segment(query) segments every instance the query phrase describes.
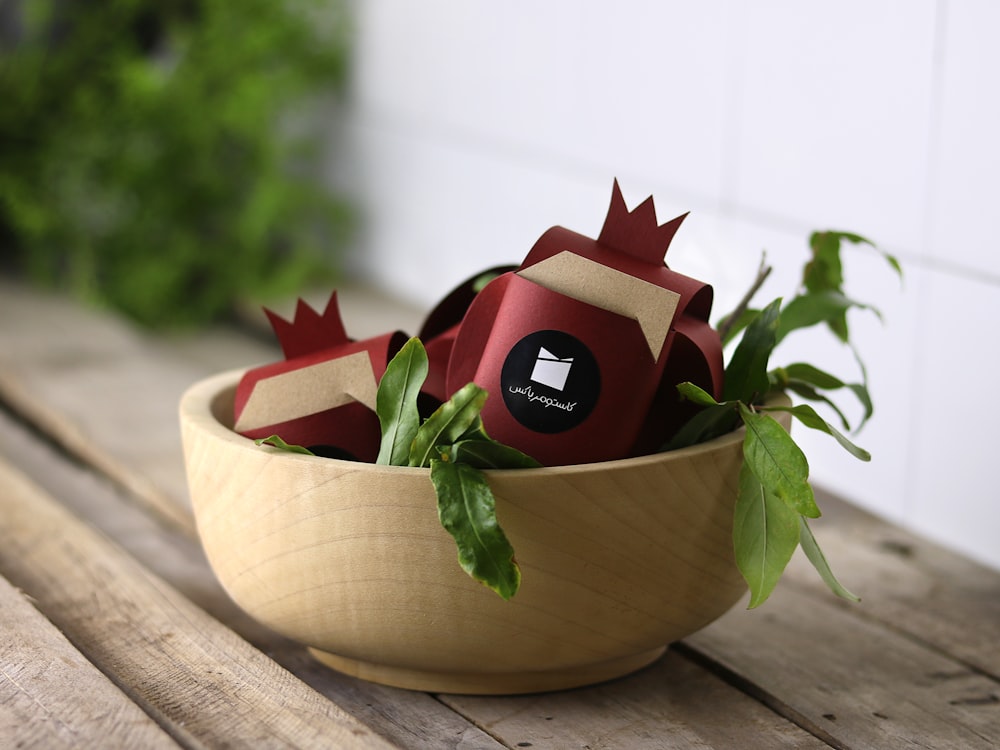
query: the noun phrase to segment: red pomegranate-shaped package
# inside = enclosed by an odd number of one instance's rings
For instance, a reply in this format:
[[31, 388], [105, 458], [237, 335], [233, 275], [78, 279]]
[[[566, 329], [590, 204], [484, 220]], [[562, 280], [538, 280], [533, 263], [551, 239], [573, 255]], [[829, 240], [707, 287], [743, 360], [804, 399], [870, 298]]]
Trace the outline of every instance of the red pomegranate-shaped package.
[[380, 425], [374, 409], [377, 387], [388, 362], [406, 341], [405, 335], [398, 331], [362, 341], [352, 341], [345, 332], [334, 291], [322, 315], [300, 299], [293, 323], [265, 310], [286, 359], [248, 370], [238, 384], [234, 402], [235, 430], [244, 436], [256, 439], [278, 434], [287, 443], [309, 447], [319, 453], [373, 462], [379, 451]]
[[546, 465], [595, 462], [651, 452], [659, 448], [691, 413], [676, 392], [676, 383], [690, 380], [718, 397], [722, 391], [722, 341], [708, 323], [713, 294], [711, 286], [668, 269], [663, 258], [685, 215], [658, 226], [652, 197], [629, 212], [616, 180], [605, 224], [596, 240], [561, 227], [551, 228], [541, 236], [518, 269], [493, 279], [472, 301], [451, 346], [446, 382], [450, 392], [473, 380], [491, 394], [481, 415], [491, 437], [521, 449]]

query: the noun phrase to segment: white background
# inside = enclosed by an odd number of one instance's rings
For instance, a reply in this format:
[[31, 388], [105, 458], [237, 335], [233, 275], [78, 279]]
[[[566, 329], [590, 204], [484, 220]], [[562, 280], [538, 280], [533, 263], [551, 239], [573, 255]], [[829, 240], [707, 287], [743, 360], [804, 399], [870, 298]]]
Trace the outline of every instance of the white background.
[[[458, 282], [491, 265], [520, 261], [541, 233], [556, 224], [595, 238], [606, 214], [613, 178], [619, 178], [629, 208], [653, 194], [660, 222], [691, 210], [666, 259], [673, 269], [715, 285], [716, 317], [734, 304], [752, 279], [763, 249], [777, 269], [758, 301], [793, 293], [813, 229], [842, 229], [862, 234], [901, 259], [906, 275], [901, 285], [880, 257], [864, 249], [847, 253], [847, 292], [882, 309], [886, 323], [859, 312], [851, 321], [869, 369], [877, 413], [856, 440], [875, 455], [871, 464], [856, 462], [825, 436], [798, 429], [818, 485], [999, 568], [1000, 505], [993, 468], [1000, 463], [995, 435], [1000, 411], [996, 322], [1000, 317], [999, 148], [1000, 4], [992, 0], [801, 3], [586, 1], [365, 0], [355, 4], [356, 58], [346, 123], [336, 127], [339, 146], [328, 164], [331, 182], [349, 187], [363, 204], [363, 234], [354, 269], [401, 298], [427, 308]], [[776, 354], [773, 364], [807, 359], [852, 380], [857, 377], [851, 356], [831, 339], [792, 338]]]

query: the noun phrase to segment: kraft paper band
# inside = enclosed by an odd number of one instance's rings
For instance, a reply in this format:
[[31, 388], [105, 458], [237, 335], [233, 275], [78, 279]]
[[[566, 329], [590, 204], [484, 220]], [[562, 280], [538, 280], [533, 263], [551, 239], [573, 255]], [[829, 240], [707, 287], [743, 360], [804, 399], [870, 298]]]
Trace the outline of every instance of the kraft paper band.
[[520, 276], [550, 290], [574, 299], [638, 321], [654, 360], [658, 360], [680, 299], [679, 294], [568, 251], [564, 251], [517, 272]]
[[360, 402], [375, 410], [377, 385], [368, 352], [362, 351], [347, 356], [282, 373], [259, 381], [255, 386], [234, 428], [238, 432], [248, 431], [321, 412], [354, 401]]

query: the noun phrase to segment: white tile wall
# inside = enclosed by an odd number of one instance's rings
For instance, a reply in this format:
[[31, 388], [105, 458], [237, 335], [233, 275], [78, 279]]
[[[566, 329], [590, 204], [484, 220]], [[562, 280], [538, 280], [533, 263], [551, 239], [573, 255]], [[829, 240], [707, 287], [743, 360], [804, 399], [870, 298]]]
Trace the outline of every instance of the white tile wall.
[[933, 167], [931, 187], [929, 255], [947, 268], [957, 265], [974, 275], [989, 274], [993, 284], [1000, 284], [1000, 251], [995, 240], [1000, 178], [1000, 48], [994, 40], [994, 31], [1000, 27], [1000, 4], [987, 0], [965, 0], [948, 4], [948, 15], [944, 21], [940, 104], [936, 111], [935, 123], [940, 139], [931, 161]]
[[[365, 231], [353, 266], [391, 292], [427, 308], [457, 282], [489, 265], [520, 260], [543, 230], [557, 223], [594, 237], [603, 222], [613, 177], [619, 177], [629, 206], [653, 193], [661, 222], [691, 209], [668, 257], [673, 268], [715, 284], [719, 314], [733, 305], [751, 279], [763, 248], [779, 269], [763, 294], [773, 296], [792, 292], [812, 228], [840, 228], [862, 233], [902, 258], [907, 274], [902, 287], [876, 253], [852, 251], [847, 266], [849, 292], [882, 308], [887, 324], [859, 314], [852, 324], [869, 369], [878, 412], [857, 440], [875, 455], [872, 464], [858, 463], [826, 437], [800, 429], [816, 483], [1000, 568], [1000, 506], [987, 467], [993, 458], [992, 424], [998, 419], [996, 334], [990, 322], [1000, 316], [1000, 254], [993, 225], [999, 203], [1000, 105], [998, 98], [1000, 6], [990, 0], [891, 0], [818, 5], [777, 0], [749, 5], [732, 0], [701, 3], [575, 0], [476, 2], [468, 0], [366, 0], [356, 3], [357, 56], [346, 135], [351, 159], [337, 163], [333, 180], [354, 184], [363, 203]], [[850, 352], [804, 336], [790, 337], [777, 358], [821, 360], [846, 378], [856, 373]]]
[[735, 154], [736, 204], [812, 227], [855, 227], [899, 248], [920, 246], [926, 181], [935, 11], [933, 0], [905, 0], [870, 2], [855, 0], [831, 4], [772, 2], [753, 5], [744, 27], [747, 42], [741, 66], [739, 133]]
[[[1000, 319], [1000, 296], [995, 285], [987, 282], [960, 278], [944, 273], [927, 273], [927, 283], [920, 303], [923, 308], [917, 363], [917, 390], [910, 404], [915, 419], [908, 459], [907, 521], [931, 535], [942, 538], [995, 565], [998, 554], [997, 532], [1000, 528], [1000, 500], [993, 470], [999, 457], [996, 427], [1000, 422], [1000, 400], [994, 395], [1000, 363], [996, 335], [988, 333], [992, 321]], [[966, 317], [971, 312], [972, 325]]]

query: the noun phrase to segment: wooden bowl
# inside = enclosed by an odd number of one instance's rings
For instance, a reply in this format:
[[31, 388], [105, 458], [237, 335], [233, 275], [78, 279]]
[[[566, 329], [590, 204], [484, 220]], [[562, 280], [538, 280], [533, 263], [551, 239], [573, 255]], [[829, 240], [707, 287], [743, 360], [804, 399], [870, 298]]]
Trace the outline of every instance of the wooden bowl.
[[668, 644], [695, 631], [725, 613], [746, 591], [734, 562], [731, 535], [743, 430], [704, 444], [677, 451], [603, 463], [486, 473], [497, 500], [497, 515], [513, 545], [524, 578], [519, 592], [508, 602], [469, 578], [458, 566], [455, 544], [438, 522], [435, 494], [426, 469], [383, 466], [293, 454], [259, 446], [232, 431], [232, 401], [240, 373], [233, 371], [194, 384], [181, 399], [180, 413], [189, 487], [201, 540], [215, 574], [236, 603], [264, 625], [309, 647], [317, 659], [339, 671], [377, 682], [426, 691], [503, 694], [562, 689], [615, 678], [647, 665], [661, 655]]

